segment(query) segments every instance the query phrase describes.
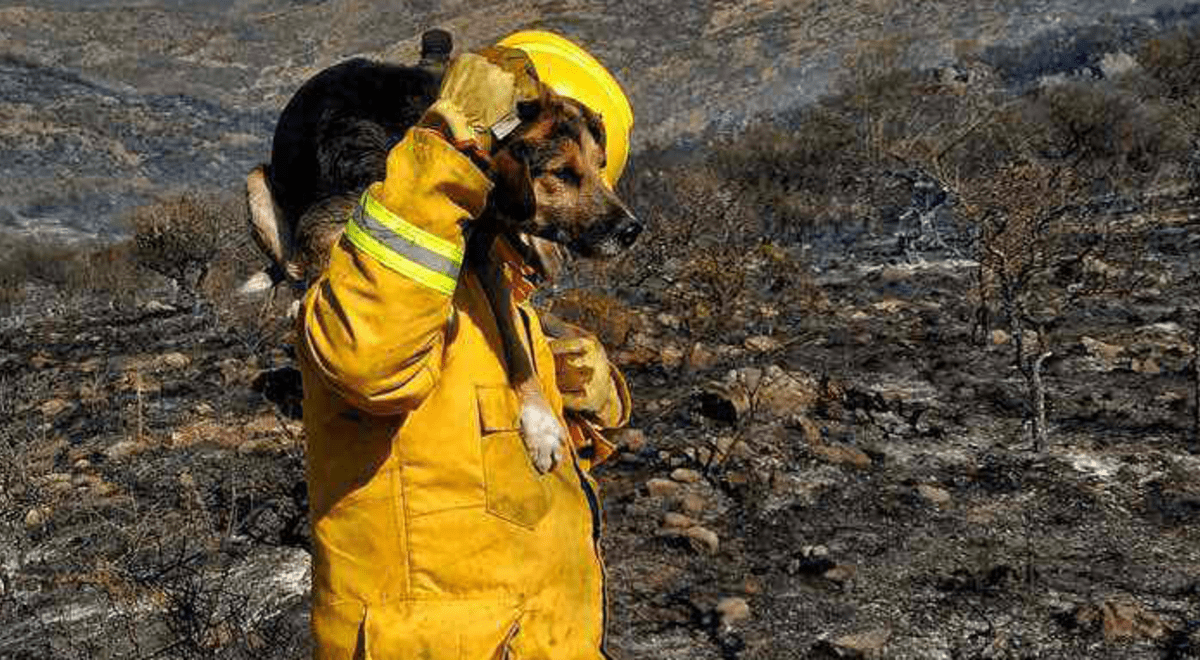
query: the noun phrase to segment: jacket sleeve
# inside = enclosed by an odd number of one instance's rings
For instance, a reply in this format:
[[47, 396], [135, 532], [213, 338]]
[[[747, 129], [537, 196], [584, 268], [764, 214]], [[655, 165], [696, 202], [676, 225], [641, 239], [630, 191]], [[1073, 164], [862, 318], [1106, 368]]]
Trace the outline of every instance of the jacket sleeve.
[[470, 160], [432, 130], [412, 129], [388, 154], [386, 180], [372, 185], [364, 194], [330, 256], [329, 268], [306, 295], [301, 318], [300, 346], [325, 381], [351, 404], [375, 415], [399, 414], [415, 408], [432, 390], [440, 376], [446, 328], [452, 313], [452, 301], [463, 257], [465, 224], [482, 212], [492, 183]]

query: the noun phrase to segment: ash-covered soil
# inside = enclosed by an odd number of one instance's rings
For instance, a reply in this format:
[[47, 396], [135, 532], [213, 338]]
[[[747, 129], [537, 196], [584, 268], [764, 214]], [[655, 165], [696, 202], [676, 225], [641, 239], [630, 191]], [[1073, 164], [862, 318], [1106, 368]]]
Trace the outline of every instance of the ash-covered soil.
[[[817, 276], [824, 304], [781, 314], [774, 331], [731, 344], [682, 345], [677, 320], [651, 306], [635, 309], [629, 338], [611, 351], [631, 379], [637, 408], [620, 456], [598, 470], [607, 518], [605, 545], [611, 596], [610, 647], [617, 658], [1047, 658], [1175, 659], [1200, 657], [1200, 462], [1191, 439], [1191, 323], [1168, 288], [1100, 301], [1060, 321], [1046, 375], [1051, 425], [1049, 446], [1034, 452], [1026, 427], [1023, 388], [1007, 336], [979, 327], [968, 295], [975, 266], [941, 250], [912, 261], [892, 234], [866, 232]], [[81, 301], [46, 310], [34, 295], [6, 324], [0, 343], [0, 403], [5, 414], [0, 492], [0, 657], [300, 657], [305, 653], [308, 562], [303, 489], [303, 433], [295, 416], [295, 379], [282, 325], [250, 334], [216, 311], [162, 305], [163, 290], [137, 308], [101, 309]], [[1178, 199], [1159, 205], [1175, 254], [1193, 255], [1200, 240], [1194, 200]]]

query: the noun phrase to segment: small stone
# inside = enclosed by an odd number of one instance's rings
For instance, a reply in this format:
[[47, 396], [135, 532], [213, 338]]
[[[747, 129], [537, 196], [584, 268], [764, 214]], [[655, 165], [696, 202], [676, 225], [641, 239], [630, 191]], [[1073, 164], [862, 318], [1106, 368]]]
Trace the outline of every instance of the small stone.
[[243, 455], [269, 453], [276, 451], [280, 448], [279, 444], [274, 438], [260, 438], [245, 441], [238, 445], [237, 452]]
[[1137, 373], [1148, 375], [1159, 375], [1162, 371], [1161, 366], [1157, 360], [1152, 357], [1142, 359], [1134, 359], [1131, 363], [1131, 370]]
[[744, 598], [734, 597], [723, 598], [716, 606], [715, 609], [720, 618], [721, 625], [726, 628], [730, 628], [736, 622], [747, 620], [751, 617], [751, 611], [748, 603]]
[[718, 535], [714, 532], [702, 526], [696, 525], [685, 530], [684, 536], [688, 538], [694, 548], [698, 551], [705, 551], [711, 554], [715, 554], [719, 549], [720, 544]]
[[661, 349], [659, 356], [663, 366], [668, 369], [674, 369], [678, 368], [682, 365], [684, 357], [684, 352], [676, 346], [672, 345], [667, 345]]
[[696, 483], [704, 479], [700, 472], [692, 469], [682, 468], [678, 468], [671, 472], [671, 479], [678, 482], [690, 484]]
[[680, 327], [681, 323], [680, 319], [676, 316], [664, 312], [657, 315], [656, 319], [660, 325], [672, 329], [677, 329]]
[[766, 336], [753, 336], [747, 338], [744, 342], [745, 347], [750, 350], [761, 353], [765, 353], [778, 350], [782, 347], [782, 343], [772, 337]]
[[149, 313], [166, 313], [175, 311], [175, 308], [169, 305], [153, 300], [146, 302], [142, 309]]
[[890, 631], [886, 629], [877, 629], [869, 631], [840, 637], [833, 641], [832, 645], [846, 653], [842, 657], [855, 658], [879, 658], [891, 635]]
[[200, 402], [195, 406], [195, 410], [196, 414], [203, 416], [208, 416], [214, 414], [214, 408], [209, 404], [204, 402]]
[[625, 428], [612, 433], [609, 438], [618, 447], [623, 451], [638, 453], [646, 446], [646, 438], [645, 434], [641, 429], [633, 428]]
[[280, 420], [275, 415], [269, 414], [265, 414], [252, 419], [243, 425], [243, 431], [249, 435], [262, 434], [274, 434], [280, 432]]
[[73, 468], [78, 471], [85, 471], [91, 468], [91, 463], [86, 459], [81, 458], [73, 463]]
[[949, 492], [941, 488], [930, 485], [922, 484], [917, 487], [918, 492], [924, 499], [937, 506], [944, 507], [950, 504], [952, 497]]
[[38, 528], [44, 525], [49, 520], [50, 511], [45, 507], [34, 507], [29, 510], [25, 516], [24, 521], [25, 527], [30, 530]]
[[126, 440], [113, 444], [104, 451], [105, 456], [111, 460], [119, 460], [133, 455], [143, 450], [145, 446], [141, 442], [134, 440]]
[[804, 415], [798, 415], [793, 417], [792, 422], [793, 427], [799, 427], [803, 434], [806, 443], [810, 446], [816, 446], [822, 444], [823, 439], [820, 426], [810, 418]]
[[838, 564], [823, 573], [824, 578], [835, 583], [844, 584], [852, 580], [855, 576], [857, 572], [857, 568], [853, 565], [845, 564]]
[[859, 469], [867, 469], [871, 467], [873, 460], [862, 451], [856, 448], [842, 445], [821, 445], [811, 449], [820, 459], [833, 464]]
[[1103, 633], [1106, 640], [1110, 642], [1121, 640], [1159, 640], [1167, 634], [1167, 627], [1157, 615], [1136, 603], [1110, 600], [1099, 606], [1099, 613], [1102, 618]]
[[657, 478], [652, 478], [646, 482], [646, 487], [648, 492], [651, 497], [664, 498], [674, 497], [680, 492], [681, 486], [676, 482], [667, 479]]
[[47, 418], [52, 418], [57, 416], [70, 407], [69, 403], [61, 399], [52, 399], [42, 403], [39, 407], [40, 412]]
[[42, 476], [38, 481], [40, 486], [47, 492], [56, 494], [70, 490], [72, 486], [72, 478], [70, 474], [62, 473], [52, 473]]
[[662, 524], [663, 528], [668, 529], [685, 530], [694, 526], [698, 523], [695, 520], [683, 514], [673, 512], [669, 512], [664, 515]]
[[687, 364], [689, 368], [698, 371], [704, 371], [715, 367], [719, 360], [719, 356], [700, 342], [696, 342], [692, 347], [687, 357]]
[[992, 331], [991, 336], [991, 343], [995, 346], [1007, 345], [1011, 340], [1011, 336], [1003, 330], [997, 329]]
[[801, 554], [807, 558], [814, 559], [825, 558], [829, 556], [829, 549], [823, 545], [817, 545], [813, 546], [805, 546], [801, 548]]
[[681, 506], [683, 510], [689, 514], [696, 515], [701, 513], [707, 509], [707, 503], [703, 497], [695, 493], [686, 493], [681, 500]]
[[186, 368], [190, 364], [191, 360], [186, 356], [178, 352], [174, 352], [162, 356], [161, 361], [162, 365], [168, 368], [178, 370]]

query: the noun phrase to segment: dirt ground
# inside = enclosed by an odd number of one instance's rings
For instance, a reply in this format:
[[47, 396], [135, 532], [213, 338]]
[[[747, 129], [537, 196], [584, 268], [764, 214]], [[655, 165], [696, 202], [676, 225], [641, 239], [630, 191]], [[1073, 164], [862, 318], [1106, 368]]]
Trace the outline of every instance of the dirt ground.
[[[974, 265], [946, 254], [912, 262], [891, 243], [865, 235], [853, 259], [828, 260], [815, 280], [828, 302], [818, 309], [783, 311], [775, 333], [730, 345], [679, 345], [670, 316], [644, 308], [641, 348], [611, 351], [630, 378], [637, 408], [620, 456], [596, 471], [603, 489], [610, 598], [609, 646], [617, 658], [1046, 658], [1176, 659], [1200, 657], [1200, 460], [1192, 443], [1191, 321], [1170, 286], [1099, 301], [1064, 318], [1054, 330], [1046, 379], [1051, 426], [1048, 447], [1035, 452], [1025, 423], [1023, 387], [1006, 334], [978, 327], [970, 292]], [[247, 334], [210, 308], [164, 305], [114, 309], [84, 300], [49, 303], [34, 296], [6, 319], [0, 342], [0, 407], [6, 419], [0, 453], [0, 658], [149, 657], [301, 657], [305, 652], [308, 566], [301, 427], [296, 420], [295, 377], [283, 327]], [[1197, 243], [1190, 201], [1177, 204], [1172, 243], [1186, 256]]]

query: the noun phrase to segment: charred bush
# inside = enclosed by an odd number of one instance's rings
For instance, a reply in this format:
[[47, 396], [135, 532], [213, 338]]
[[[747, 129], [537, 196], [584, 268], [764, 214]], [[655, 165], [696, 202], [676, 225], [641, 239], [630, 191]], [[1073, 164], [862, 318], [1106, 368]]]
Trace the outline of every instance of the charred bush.
[[172, 280], [186, 296], [193, 296], [204, 282], [216, 257], [232, 244], [241, 243], [245, 227], [242, 204], [232, 196], [205, 196], [195, 193], [187, 193], [182, 195], [139, 207], [132, 211], [128, 220], [133, 233], [134, 254], [140, 266]]

